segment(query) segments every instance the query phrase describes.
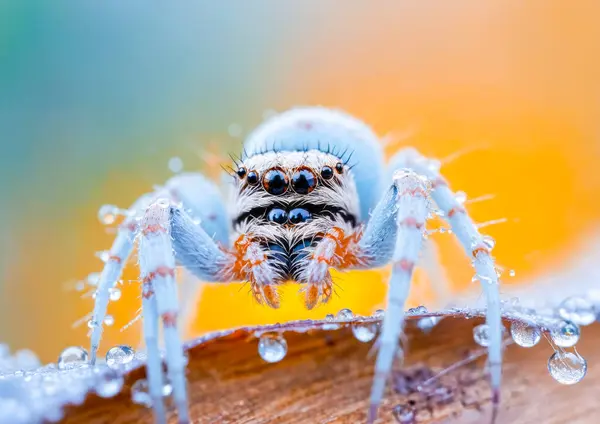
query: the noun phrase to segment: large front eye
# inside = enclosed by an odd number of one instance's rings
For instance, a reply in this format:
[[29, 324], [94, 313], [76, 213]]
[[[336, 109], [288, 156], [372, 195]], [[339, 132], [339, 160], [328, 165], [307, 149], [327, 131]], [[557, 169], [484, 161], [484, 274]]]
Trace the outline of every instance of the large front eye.
[[280, 168], [272, 168], [266, 172], [263, 178], [263, 186], [268, 193], [275, 195], [281, 195], [287, 191], [289, 181], [287, 176], [284, 171]]
[[274, 208], [269, 211], [268, 216], [268, 220], [275, 223], [282, 224], [286, 223], [288, 218], [287, 213], [285, 210], [278, 208]]
[[307, 167], [303, 167], [297, 169], [292, 176], [291, 184], [294, 191], [299, 194], [307, 194], [314, 190], [317, 184], [317, 178], [313, 171]]
[[288, 215], [289, 221], [293, 224], [295, 224], [308, 221], [312, 218], [312, 214], [307, 210], [302, 208], [295, 208], [290, 211]]

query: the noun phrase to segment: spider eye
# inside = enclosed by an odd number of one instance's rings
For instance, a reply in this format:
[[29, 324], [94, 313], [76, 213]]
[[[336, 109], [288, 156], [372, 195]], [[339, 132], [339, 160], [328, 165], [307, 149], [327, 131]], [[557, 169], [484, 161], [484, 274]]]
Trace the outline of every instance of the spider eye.
[[271, 194], [276, 195], [281, 195], [287, 191], [289, 181], [287, 176], [283, 170], [279, 168], [272, 168], [266, 172], [263, 178], [263, 185], [266, 191]]
[[334, 172], [332, 168], [328, 166], [323, 166], [323, 168], [321, 170], [321, 175], [323, 179], [328, 180], [332, 178], [334, 174]]
[[299, 194], [307, 194], [314, 190], [317, 184], [317, 180], [316, 176], [312, 170], [305, 167], [303, 167], [296, 170], [292, 176], [291, 184], [295, 192]]
[[336, 171], [341, 174], [343, 173], [344, 168], [342, 163], [340, 162], [338, 162], [335, 166]]
[[242, 167], [240, 167], [236, 172], [238, 176], [240, 179], [244, 178], [247, 172], [246, 168]]
[[274, 208], [269, 211], [268, 216], [268, 220], [279, 224], [283, 224], [287, 222], [288, 218], [287, 213], [285, 210], [278, 208]]
[[253, 186], [257, 184], [259, 179], [258, 177], [258, 173], [255, 171], [249, 171], [246, 178], [248, 184]]
[[295, 224], [308, 221], [308, 220], [312, 219], [312, 215], [308, 210], [301, 208], [295, 208], [290, 211], [288, 217], [289, 217], [289, 221], [293, 224]]

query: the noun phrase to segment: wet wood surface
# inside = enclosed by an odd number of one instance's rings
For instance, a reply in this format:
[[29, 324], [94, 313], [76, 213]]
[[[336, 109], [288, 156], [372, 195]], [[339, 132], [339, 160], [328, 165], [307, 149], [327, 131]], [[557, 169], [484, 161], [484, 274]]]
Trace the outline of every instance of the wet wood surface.
[[[194, 423], [365, 423], [375, 356], [368, 354], [373, 344], [356, 341], [349, 327], [334, 331], [316, 331], [305, 333], [285, 332], [289, 352], [281, 362], [274, 364], [265, 363], [257, 353], [258, 339], [239, 333], [192, 348], [189, 352], [188, 377], [191, 415]], [[407, 331], [407, 354], [403, 365], [397, 363], [376, 423], [486, 423], [490, 421], [490, 391], [484, 371], [484, 357], [449, 373], [418, 390], [425, 380], [450, 365], [481, 349], [472, 340], [472, 329], [481, 320], [446, 318], [426, 335], [409, 323]], [[588, 361], [588, 374], [580, 384], [569, 386], [561, 385], [551, 378], [547, 370], [547, 360], [553, 351], [544, 337], [536, 347], [526, 349], [513, 344], [506, 348], [499, 424], [537, 424], [600, 423], [600, 365], [600, 325], [585, 327], [577, 349]], [[142, 369], [130, 373], [121, 394], [111, 400], [90, 396], [82, 406], [69, 408], [63, 423], [152, 423], [152, 411], [130, 402], [130, 386], [145, 375]], [[169, 418], [169, 424], [178, 422], [173, 411]]]

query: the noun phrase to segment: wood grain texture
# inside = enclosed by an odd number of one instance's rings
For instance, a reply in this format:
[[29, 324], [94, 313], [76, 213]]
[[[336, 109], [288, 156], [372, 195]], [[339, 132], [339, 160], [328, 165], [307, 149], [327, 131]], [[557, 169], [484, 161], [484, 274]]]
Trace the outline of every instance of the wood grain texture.
[[[188, 377], [193, 423], [359, 423], [365, 421], [374, 362], [374, 357], [368, 355], [372, 345], [358, 342], [348, 327], [334, 331], [286, 332], [289, 352], [283, 361], [268, 365], [257, 355], [257, 340], [242, 331], [189, 349]], [[408, 352], [403, 366], [397, 365], [384, 402], [380, 409], [378, 424], [399, 422], [393, 412], [399, 408], [414, 411], [415, 423], [457, 422], [471, 424], [489, 422], [489, 389], [483, 367], [483, 358], [446, 375], [420, 391], [416, 387], [431, 375], [480, 349], [472, 340], [472, 327], [482, 321], [446, 318], [428, 334], [424, 334], [409, 323], [407, 331]], [[514, 345], [508, 346], [505, 353], [504, 378], [499, 424], [534, 424], [599, 423], [600, 367], [595, 366], [600, 360], [600, 324], [585, 328], [577, 350], [588, 360], [588, 376], [576, 386], [561, 386], [549, 376], [546, 365], [552, 350], [543, 338], [537, 347], [527, 349]], [[102, 423], [152, 423], [151, 411], [130, 402], [130, 386], [145, 374], [140, 368], [130, 373], [122, 393], [113, 399], [104, 399], [90, 395], [83, 405], [69, 409], [63, 423]], [[176, 416], [172, 413], [169, 423], [177, 423]]]

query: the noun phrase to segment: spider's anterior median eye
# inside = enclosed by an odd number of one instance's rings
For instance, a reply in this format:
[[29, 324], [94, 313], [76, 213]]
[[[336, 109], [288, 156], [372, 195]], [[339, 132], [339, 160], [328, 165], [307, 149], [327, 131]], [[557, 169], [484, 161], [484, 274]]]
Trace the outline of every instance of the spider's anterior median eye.
[[312, 170], [306, 167], [303, 167], [296, 170], [292, 176], [292, 182], [291, 180], [292, 187], [296, 193], [301, 194], [307, 194], [314, 190], [317, 184], [317, 180], [316, 176]]
[[288, 216], [291, 223], [295, 224], [307, 221], [311, 219], [312, 218], [312, 214], [307, 210], [302, 208], [295, 208], [290, 211]]
[[246, 168], [242, 167], [240, 167], [236, 172], [238, 176], [240, 179], [244, 178], [247, 172]]
[[287, 213], [285, 210], [278, 208], [274, 208], [269, 211], [268, 216], [268, 220], [275, 223], [282, 224], [286, 223], [288, 218]]
[[257, 184], [258, 184], [259, 179], [258, 174], [256, 171], [249, 171], [246, 178], [248, 184], [253, 186]]
[[287, 190], [289, 181], [287, 176], [283, 170], [279, 168], [272, 168], [266, 172], [263, 178], [263, 185], [266, 191], [271, 194], [276, 195], [284, 194]]
[[332, 178], [334, 174], [334, 173], [333, 169], [329, 166], [323, 166], [323, 168], [321, 170], [321, 175], [323, 179], [328, 180]]
[[338, 162], [335, 166], [336, 171], [341, 174], [342, 172], [343, 174], [344, 167], [342, 163], [340, 162]]

